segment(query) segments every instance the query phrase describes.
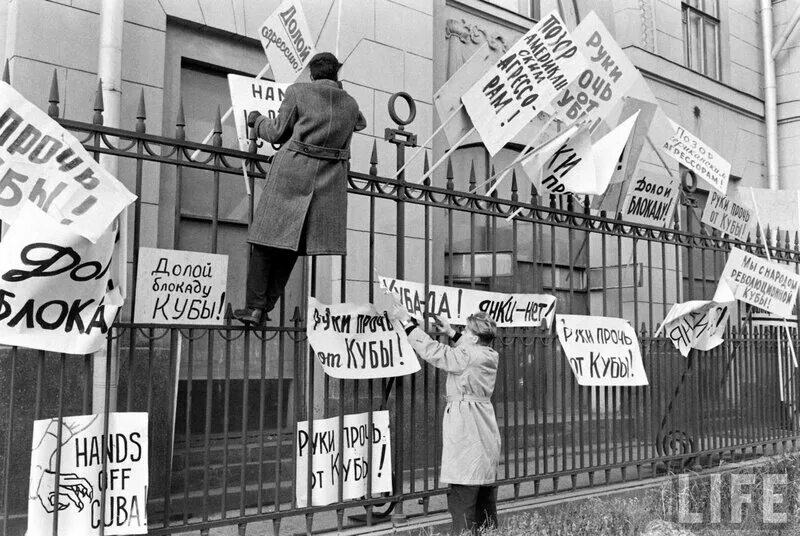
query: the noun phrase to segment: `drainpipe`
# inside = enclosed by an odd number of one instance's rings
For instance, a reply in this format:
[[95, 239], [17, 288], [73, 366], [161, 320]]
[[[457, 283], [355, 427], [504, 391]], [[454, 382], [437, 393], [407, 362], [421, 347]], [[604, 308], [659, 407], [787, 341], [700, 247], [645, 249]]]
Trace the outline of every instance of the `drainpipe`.
[[760, 0], [764, 81], [764, 93], [765, 121], [767, 144], [767, 180], [769, 189], [776, 190], [780, 189], [779, 174], [777, 111], [775, 65], [773, 55], [773, 17], [772, 0]]
[[[98, 77], [102, 82], [103, 101], [104, 105], [103, 117], [105, 127], [120, 127], [122, 41], [124, 17], [124, 0], [102, 0], [100, 15], [101, 20], [98, 62]], [[97, 414], [105, 412], [105, 391], [109, 388], [109, 410], [113, 412], [116, 408], [118, 384], [118, 367], [119, 347], [115, 340], [111, 349], [112, 355], [109, 361], [106, 348], [93, 354], [93, 413]], [[116, 177], [118, 173], [118, 158], [110, 155], [101, 155], [99, 162], [112, 175]], [[127, 229], [125, 225], [121, 229], [120, 249], [126, 247]], [[106, 387], [106, 362], [111, 364], [110, 385]], [[121, 225], [128, 220], [124, 210], [119, 220]], [[125, 268], [124, 263], [121, 267], [122, 280], [125, 281]]]

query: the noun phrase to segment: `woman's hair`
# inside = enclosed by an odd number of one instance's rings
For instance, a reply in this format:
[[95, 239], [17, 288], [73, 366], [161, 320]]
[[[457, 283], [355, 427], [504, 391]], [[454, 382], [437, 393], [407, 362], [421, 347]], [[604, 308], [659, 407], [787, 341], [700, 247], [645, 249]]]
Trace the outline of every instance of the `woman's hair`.
[[309, 66], [311, 78], [315, 80], [326, 79], [336, 81], [338, 80], [338, 72], [341, 65], [333, 54], [326, 52], [315, 54], [309, 62]]
[[473, 333], [477, 335], [480, 342], [485, 345], [490, 345], [496, 336], [497, 332], [496, 322], [485, 312], [478, 312], [468, 316], [466, 325]]

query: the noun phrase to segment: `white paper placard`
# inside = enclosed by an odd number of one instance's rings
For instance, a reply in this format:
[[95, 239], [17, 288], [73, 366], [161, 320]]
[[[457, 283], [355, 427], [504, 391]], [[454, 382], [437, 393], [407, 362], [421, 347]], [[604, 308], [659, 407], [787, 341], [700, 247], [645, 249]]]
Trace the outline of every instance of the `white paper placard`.
[[[28, 499], [28, 535], [53, 535], [54, 512], [58, 509], [58, 536], [72, 536], [78, 534], [90, 536], [99, 535], [101, 524], [105, 526], [103, 534], [111, 536], [147, 533], [147, 498], [149, 478], [148, 453], [148, 413], [109, 413], [108, 434], [103, 437], [103, 415], [66, 416], [62, 420], [60, 446], [57, 440], [59, 431], [58, 419], [36, 420], [33, 425], [30, 485]], [[101, 500], [104, 487], [106, 496], [104, 511]], [[60, 449], [60, 467], [56, 466], [57, 454]], [[103, 472], [103, 453], [108, 458]]]
[[[392, 491], [391, 443], [388, 411], [374, 411], [372, 429], [369, 428], [369, 413], [344, 415], [341, 431], [338, 417], [313, 421], [312, 436], [309, 436], [309, 421], [302, 421], [297, 423], [297, 451], [295, 455], [296, 500], [298, 507], [308, 506], [309, 456], [311, 460], [311, 474], [310, 478], [312, 506], [323, 506], [338, 501], [338, 485], [342, 482], [342, 500], [361, 498], [367, 494], [367, 483], [371, 478], [371, 492], [376, 495]], [[368, 452], [372, 449], [371, 466]], [[338, 450], [341, 442], [344, 451]]]
[[203, 325], [223, 323], [225, 310], [228, 256], [224, 255], [197, 252], [143, 247], [139, 250], [137, 278], [137, 296], [134, 318], [134, 322], [149, 324], [196, 324]]
[[583, 386], [625, 386], [648, 385], [648, 380], [643, 366], [639, 342], [635, 331], [626, 320], [619, 318], [578, 315], [560, 315], [556, 316], [556, 332], [574, 375], [579, 384]]

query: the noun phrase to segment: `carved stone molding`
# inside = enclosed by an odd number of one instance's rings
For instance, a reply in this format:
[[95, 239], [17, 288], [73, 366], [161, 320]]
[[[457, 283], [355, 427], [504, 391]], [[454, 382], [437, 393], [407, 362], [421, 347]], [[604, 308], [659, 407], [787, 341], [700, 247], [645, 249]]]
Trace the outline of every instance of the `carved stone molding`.
[[478, 44], [484, 42], [488, 43], [490, 49], [495, 51], [499, 50], [504, 52], [508, 49], [507, 39], [498, 33], [493, 33], [490, 35], [487, 31], [477, 24], [469, 23], [464, 19], [450, 19], [446, 20], [445, 37], [447, 39], [456, 38], [465, 44], [469, 43]]
[[639, 0], [639, 4], [641, 15], [642, 33], [641, 40], [641, 44], [644, 49], [655, 53], [655, 39], [654, 35], [655, 31], [654, 10], [651, 0]]

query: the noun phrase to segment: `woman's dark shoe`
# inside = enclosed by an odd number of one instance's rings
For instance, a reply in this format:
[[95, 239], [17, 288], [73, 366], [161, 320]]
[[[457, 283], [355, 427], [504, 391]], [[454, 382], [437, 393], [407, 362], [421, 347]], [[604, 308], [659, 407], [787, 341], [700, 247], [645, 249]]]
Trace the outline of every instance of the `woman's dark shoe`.
[[266, 313], [262, 309], [254, 308], [246, 308], [242, 309], [238, 309], [233, 312], [233, 317], [247, 325], [265, 325], [270, 319]]

